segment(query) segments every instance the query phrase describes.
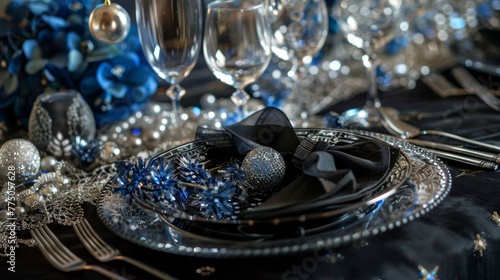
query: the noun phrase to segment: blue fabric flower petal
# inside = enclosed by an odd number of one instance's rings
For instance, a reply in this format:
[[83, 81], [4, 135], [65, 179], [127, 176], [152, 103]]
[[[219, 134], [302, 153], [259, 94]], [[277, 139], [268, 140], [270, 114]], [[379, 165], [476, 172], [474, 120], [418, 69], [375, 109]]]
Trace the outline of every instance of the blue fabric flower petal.
[[113, 108], [113, 110], [103, 113], [95, 112], [94, 114], [97, 126], [101, 126], [118, 121], [124, 119], [132, 113], [132, 112], [129, 107], [124, 106], [120, 106], [122, 107], [117, 107]]
[[40, 15], [49, 11], [50, 9], [50, 8], [46, 3], [42, 3], [32, 2], [29, 4], [29, 8], [32, 13], [36, 15]]
[[115, 56], [118, 54], [118, 50], [113, 46], [109, 45], [110, 46], [106, 46], [100, 47], [96, 49], [89, 54], [87, 55], [86, 59], [88, 63], [92, 63], [101, 61], [113, 58]]
[[139, 65], [140, 61], [140, 60], [137, 54], [130, 52], [126, 52], [122, 54], [111, 59], [111, 63], [114, 65], [118, 65], [122, 66], [126, 69], [131, 69]]
[[81, 52], [75, 49], [71, 49], [68, 54], [68, 63], [67, 67], [70, 72], [74, 72], [78, 70], [82, 65], [83, 60], [83, 56]]
[[65, 69], [68, 64], [68, 55], [67, 55], [64, 53], [60, 53], [54, 56], [49, 59], [50, 63], [51, 64], [58, 68], [63, 69], [64, 67]]
[[86, 75], [81, 81], [79, 85], [79, 90], [81, 94], [85, 97], [89, 95], [93, 95], [97, 93], [102, 91], [102, 89], [97, 81], [97, 79], [95, 75]]
[[111, 85], [114, 81], [115, 77], [111, 72], [112, 68], [111, 64], [107, 62], [103, 62], [98, 66], [96, 74], [97, 80], [100, 86], [104, 89], [105, 89]]
[[39, 59], [43, 57], [42, 50], [39, 45], [37, 41], [34, 39], [28, 39], [22, 44], [22, 48], [25, 55], [29, 60]]
[[21, 69], [22, 67], [23, 53], [21, 50], [17, 50], [12, 57], [11, 60], [8, 65], [8, 71], [13, 75], [17, 75]]
[[66, 41], [68, 42], [66, 42], [69, 49], [75, 49], [79, 50], [80, 48], [80, 44], [82, 40], [80, 36], [76, 33], [74, 32], [70, 32], [67, 34]]
[[132, 102], [135, 103], [141, 103], [145, 101], [149, 96], [148, 92], [147, 92], [146, 88], [145, 88], [141, 86], [137, 86], [132, 88], [127, 95]]
[[150, 96], [155, 93], [158, 87], [158, 83], [156, 80], [146, 68], [142, 67], [135, 67], [129, 71], [125, 72], [123, 76], [122, 75], [122, 80], [128, 81], [129, 84], [136, 86], [142, 86], [148, 96]]
[[11, 77], [7, 79], [4, 85], [4, 90], [7, 95], [10, 95], [17, 90], [18, 86], [18, 77], [16, 76], [11, 76]]
[[119, 99], [124, 97], [127, 93], [128, 89], [126, 85], [121, 83], [115, 83], [110, 86], [106, 88], [106, 91], [110, 93], [114, 97]]
[[61, 18], [53, 16], [49, 16], [45, 15], [41, 18], [46, 22], [54, 29], [61, 29], [67, 26], [67, 24], [65, 20]]
[[55, 76], [47, 69], [44, 69], [43, 71], [48, 81], [55, 82], [56, 80]]
[[25, 66], [25, 72], [29, 75], [35, 74], [36, 73], [43, 69], [48, 63], [49, 61], [46, 59], [35, 59], [37, 60], [32, 60], [28, 62]]

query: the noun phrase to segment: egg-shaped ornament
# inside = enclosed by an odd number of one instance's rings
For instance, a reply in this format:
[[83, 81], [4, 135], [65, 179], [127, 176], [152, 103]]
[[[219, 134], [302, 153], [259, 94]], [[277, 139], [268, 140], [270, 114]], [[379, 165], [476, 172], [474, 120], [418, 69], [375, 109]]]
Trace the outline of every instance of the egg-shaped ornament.
[[119, 43], [128, 35], [131, 26], [131, 22], [129, 14], [123, 7], [108, 0], [105, 0], [104, 3], [95, 8], [90, 15], [88, 23], [91, 35], [96, 40], [102, 43], [109, 44], [114, 44]]

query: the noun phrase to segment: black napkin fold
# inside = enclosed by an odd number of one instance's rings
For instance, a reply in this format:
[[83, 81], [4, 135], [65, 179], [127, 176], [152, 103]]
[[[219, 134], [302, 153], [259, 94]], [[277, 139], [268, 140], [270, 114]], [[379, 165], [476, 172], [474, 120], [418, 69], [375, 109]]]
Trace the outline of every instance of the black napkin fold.
[[277, 194], [256, 207], [242, 211], [242, 218], [249, 219], [263, 219], [306, 214], [321, 211], [343, 207], [368, 197], [380, 188], [395, 163], [399, 150], [380, 140], [361, 136], [350, 144], [344, 144], [338, 143], [334, 145], [308, 138], [300, 140], [287, 117], [283, 112], [275, 108], [266, 108], [255, 113], [238, 123], [225, 127], [225, 131], [215, 131], [200, 127], [195, 138], [205, 140], [216, 146], [223, 147], [233, 143], [240, 155], [244, 156], [253, 149], [260, 146], [267, 146], [279, 151], [285, 160], [287, 169], [298, 168], [296, 172], [286, 172], [295, 176], [291, 183], [282, 188]]

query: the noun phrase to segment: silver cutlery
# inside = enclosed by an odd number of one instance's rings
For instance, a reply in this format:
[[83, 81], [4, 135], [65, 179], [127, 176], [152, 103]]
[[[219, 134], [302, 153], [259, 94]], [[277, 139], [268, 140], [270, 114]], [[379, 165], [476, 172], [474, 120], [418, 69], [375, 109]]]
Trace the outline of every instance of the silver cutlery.
[[459, 155], [457, 154], [444, 151], [435, 150], [426, 148], [428, 151], [433, 153], [438, 157], [461, 163], [466, 164], [477, 167], [493, 171], [498, 170], [498, 164], [467, 156]]
[[381, 117], [382, 123], [388, 132], [416, 145], [423, 147], [432, 152], [437, 156], [446, 159], [490, 170], [497, 170], [500, 159], [500, 155], [483, 151], [479, 151], [446, 144], [416, 139], [413, 138], [421, 135], [432, 134], [461, 141], [467, 143], [498, 152], [500, 151], [500, 147], [477, 141], [442, 131], [426, 130], [422, 130], [403, 121], [392, 115], [385, 110], [386, 109], [382, 107], [377, 109]]
[[404, 139], [408, 142], [418, 146], [445, 151], [452, 152], [484, 160], [484, 161], [493, 163], [500, 164], [500, 155], [498, 154], [491, 153], [472, 149], [468, 149], [460, 146], [451, 145], [423, 140], [417, 139]]
[[457, 96], [471, 94], [464, 89], [459, 88], [454, 85], [445, 77], [441, 74], [436, 73], [432, 72], [427, 75], [421, 77], [421, 81], [425, 84], [437, 94], [441, 97], [444, 98], [452, 96]]
[[396, 116], [394, 116], [387, 112], [385, 108], [381, 107], [382, 108], [378, 108], [379, 113], [382, 118], [382, 123], [387, 130], [392, 134], [400, 137], [406, 139], [414, 138], [419, 136], [426, 135], [433, 135], [451, 139], [465, 143], [467, 143], [483, 149], [489, 151], [500, 153], [500, 147], [487, 143], [466, 138], [461, 136], [446, 132], [437, 130], [422, 130], [419, 128], [403, 121]]
[[[437, 94], [441, 97], [445, 98], [453, 96], [460, 96], [473, 94], [474, 95], [476, 94], [469, 89], [467, 89], [458, 87], [452, 83], [445, 77], [441, 74], [433, 72], [421, 77], [421, 81], [425, 84]], [[500, 90], [496, 90], [488, 89], [490, 93], [496, 96], [500, 96]]]
[[101, 274], [111, 279], [123, 280], [127, 280], [127, 279], [115, 273], [98, 266], [93, 265], [89, 265], [84, 261], [73, 253], [64, 245], [63, 245], [47, 226], [43, 226], [41, 227], [30, 230], [32, 236], [37, 243], [38, 247], [47, 260], [57, 269], [66, 272], [70, 272], [84, 270], [90, 270]]
[[155, 276], [160, 279], [171, 280], [175, 279], [175, 278], [166, 273], [146, 264], [132, 258], [122, 255], [120, 251], [107, 243], [96, 233], [86, 219], [84, 219], [72, 225], [74, 230], [81, 241], [86, 248], [93, 256], [93, 257], [102, 262], [107, 262], [115, 260], [118, 260], [126, 262]]
[[485, 103], [493, 109], [500, 112], [500, 99], [492, 93], [493, 92], [478, 81], [463, 67], [456, 67], [451, 70], [452, 74], [462, 87], [467, 91], [472, 94], [476, 95]]

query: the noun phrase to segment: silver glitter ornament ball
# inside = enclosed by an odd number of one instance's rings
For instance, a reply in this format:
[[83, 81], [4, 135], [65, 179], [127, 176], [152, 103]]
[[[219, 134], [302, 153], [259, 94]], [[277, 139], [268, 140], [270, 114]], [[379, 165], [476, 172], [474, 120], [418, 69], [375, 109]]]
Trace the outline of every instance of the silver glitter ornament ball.
[[269, 188], [278, 185], [282, 180], [285, 174], [285, 163], [283, 157], [275, 150], [269, 147], [261, 146], [250, 151], [245, 157], [242, 163], [242, 168], [247, 182], [254, 188]]
[[115, 44], [120, 42], [128, 35], [131, 25], [131, 21], [127, 12], [123, 7], [108, 0], [103, 4], [95, 8], [91, 14], [88, 20], [90, 32], [94, 39], [100, 42], [108, 44]]
[[24, 139], [13, 139], [4, 143], [0, 148], [0, 178], [2, 182], [10, 181], [18, 184], [27, 180], [35, 179], [40, 170], [40, 155], [38, 150], [33, 143]]

